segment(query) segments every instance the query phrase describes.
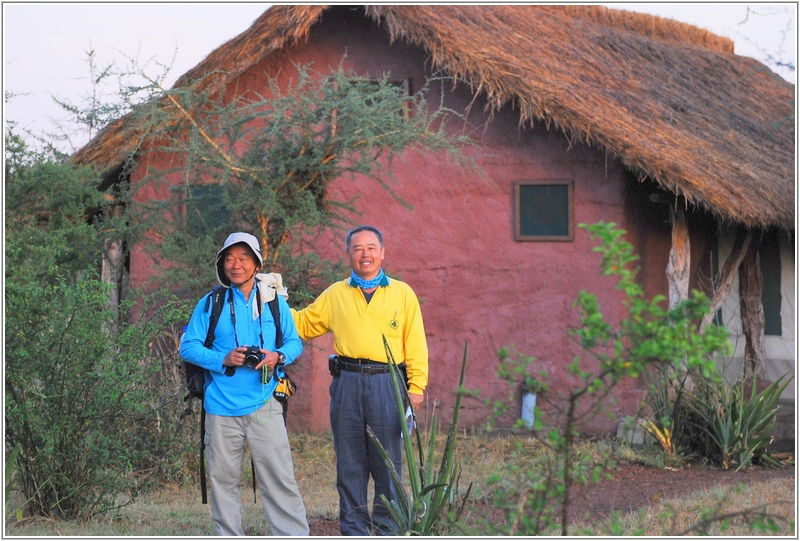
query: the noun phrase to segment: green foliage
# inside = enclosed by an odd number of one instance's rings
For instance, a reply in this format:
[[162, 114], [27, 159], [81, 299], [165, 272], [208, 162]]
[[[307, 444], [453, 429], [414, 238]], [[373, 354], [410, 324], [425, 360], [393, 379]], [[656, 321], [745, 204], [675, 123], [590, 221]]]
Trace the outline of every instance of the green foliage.
[[401, 424], [405, 454], [409, 472], [410, 492], [406, 487], [396, 472], [390, 456], [368, 425], [367, 431], [371, 439], [376, 445], [393, 477], [397, 495], [397, 501], [389, 501], [385, 495], [380, 496], [397, 525], [396, 535], [411, 535], [426, 536], [453, 535], [461, 525], [461, 517], [472, 487], [471, 483], [462, 497], [459, 493], [460, 468], [455, 459], [455, 447], [461, 398], [467, 358], [467, 346], [465, 345], [460, 378], [453, 415], [438, 470], [435, 463], [435, 446], [438, 429], [438, 418], [434, 416], [428, 432], [428, 443], [424, 452], [420, 430], [415, 431], [418, 456], [414, 451], [409, 430], [404, 417], [403, 395], [408, 391], [401, 390], [399, 372], [385, 336], [384, 343], [389, 361]]
[[5, 159], [6, 277], [32, 283], [40, 281], [49, 282], [61, 276], [74, 284], [90, 268], [99, 269], [102, 243], [98, 243], [98, 228], [87, 220], [87, 213], [98, 210], [104, 205], [104, 194], [96, 189], [99, 179], [90, 169], [74, 167], [61, 162], [55, 157], [29, 151], [24, 141], [13, 132], [7, 131], [6, 137], [11, 143], [6, 149]]
[[[28, 511], [32, 514], [64, 518], [85, 517], [115, 506], [120, 492], [135, 495], [151, 470], [159, 468], [157, 457], [162, 457], [166, 441], [150, 436], [149, 431], [158, 420], [150, 405], [147, 382], [158, 370], [157, 363], [145, 363], [148, 342], [154, 338], [165, 315], [161, 310], [154, 319], [110, 331], [114, 315], [108, 308], [108, 288], [96, 281], [84, 281], [75, 285], [58, 282], [40, 287], [17, 287], [7, 282], [6, 375], [6, 438], [8, 443], [22, 447], [18, 467], [20, 489], [28, 501]], [[28, 318], [27, 306], [36, 306], [39, 317]]]
[[637, 260], [631, 244], [623, 240], [624, 230], [617, 229], [613, 223], [600, 223], [588, 226], [579, 226], [590, 232], [592, 239], [599, 239], [601, 244], [592, 250], [602, 254], [601, 267], [604, 275], [616, 275], [620, 277], [616, 288], [624, 292], [623, 305], [627, 313], [616, 330], [604, 320], [595, 296], [582, 291], [576, 304], [581, 312], [580, 326], [574, 332], [585, 351], [600, 362], [599, 389], [604, 386], [603, 380], [615, 384], [622, 376], [637, 377], [651, 366], [664, 366], [675, 372], [687, 369], [696, 370], [704, 377], [710, 377], [715, 368], [712, 355], [729, 352], [730, 345], [727, 339], [727, 330], [722, 327], [711, 326], [703, 332], [697, 331], [697, 321], [708, 311], [709, 301], [700, 291], [693, 291], [690, 297], [669, 310], [664, 307], [665, 296], [657, 295], [649, 300], [645, 299], [642, 286], [635, 281], [639, 268], [631, 269], [630, 265]]
[[[15, 490], [15, 483], [16, 463], [21, 451], [21, 446], [17, 445], [13, 449], [5, 461], [5, 489], [4, 493], [6, 505], [10, 502], [11, 493]], [[17, 520], [21, 520], [22, 516], [21, 509], [16, 509], [15, 515]]]
[[122, 493], [132, 497], [150, 474], [161, 469], [156, 457], [162, 457], [174, 432], [158, 437], [150, 430], [161, 421], [151, 402], [146, 383], [159, 371], [159, 362], [148, 362], [149, 347], [161, 328], [184, 312], [163, 296], [161, 309], [149, 311], [147, 301], [142, 307], [144, 315], [134, 324], [126, 323], [130, 307], [124, 304], [112, 311], [110, 287], [98, 278], [105, 235], [112, 233], [113, 224], [92, 215], [105, 201], [93, 170], [64, 164], [51, 157], [29, 151], [18, 137], [11, 153], [6, 154], [5, 384], [6, 446], [20, 449], [15, 472], [15, 488], [23, 493], [29, 514], [64, 518], [85, 517], [114, 506]]
[[449, 119], [458, 115], [441, 106], [431, 112], [427, 100], [430, 82], [411, 97], [385, 75], [375, 82], [340, 68], [329, 74], [318, 73], [305, 66], [297, 66], [297, 77], [283, 86], [271, 78], [264, 96], [251, 93], [233, 96], [224, 89], [213, 94], [203, 91], [203, 80], [192, 86], [164, 92], [154, 104], [173, 104], [168, 108], [142, 107], [135, 110], [134, 126], [147, 126], [148, 135], [164, 143], [157, 149], [174, 158], [175, 168], [159, 170], [152, 165], [144, 180], [132, 189], [156, 189], [171, 195], [165, 200], [140, 203], [132, 207], [133, 222], [150, 224], [160, 242], [152, 247], [151, 256], [167, 270], [166, 277], [173, 285], [180, 284], [189, 296], [199, 296], [214, 280], [213, 255], [232, 230], [245, 230], [259, 237], [266, 268], [286, 273], [285, 283], [293, 293], [291, 302], [301, 304], [313, 298], [332, 281], [340, 278], [345, 267], [319, 261], [306, 247], [311, 241], [353, 226], [354, 200], [337, 201], [327, 195], [334, 179], [360, 177], [374, 180], [392, 196], [392, 168], [397, 157], [407, 150], [442, 152], [467, 164], [459, 149], [470, 142], [467, 137], [449, 134]]
[[776, 463], [765, 451], [771, 440], [778, 408], [777, 401], [791, 378], [781, 385], [784, 375], [760, 393], [747, 395], [748, 382], [742, 378], [730, 384], [719, 372], [713, 371], [710, 378], [692, 377], [689, 372], [671, 375], [659, 374], [651, 379], [648, 403], [652, 411], [652, 418], [645, 419], [641, 425], [659, 440], [665, 451], [677, 459], [685, 458], [711, 462], [722, 466], [727, 469], [734, 465], [741, 470], [757, 460], [767, 463]]
[[699, 380], [694, 390], [687, 395], [686, 404], [687, 413], [683, 436], [686, 448], [702, 457], [710, 459], [728, 469], [735, 465], [738, 472], [758, 459], [774, 464], [765, 450], [772, 439], [776, 413], [779, 408], [777, 402], [781, 394], [794, 377], [783, 376], [760, 392], [757, 391], [757, 378], [752, 379], [749, 397], [746, 391], [746, 382], [742, 377], [731, 385], [722, 378]]
[[[618, 276], [617, 288], [625, 294], [622, 301], [626, 315], [615, 325], [605, 319], [596, 296], [582, 290], [574, 304], [579, 309], [579, 326], [570, 332], [593, 362], [585, 368], [579, 355], [568, 368], [578, 383], [569, 391], [564, 409], [553, 403], [553, 408], [562, 415], [561, 421], [553, 424], [546, 437], [557, 458], [547, 467], [535, 472], [523, 472], [531, 478], [528, 494], [496, 494], [496, 501], [505, 512], [507, 519], [503, 534], [530, 535], [549, 534], [559, 527], [561, 535], [568, 535], [570, 485], [597, 480], [607, 465], [602, 460], [580, 461], [573, 452], [580, 417], [597, 410], [604, 399], [623, 378], [635, 378], [654, 368], [674, 375], [688, 369], [708, 378], [714, 371], [713, 355], [728, 351], [727, 330], [713, 326], [700, 333], [696, 324], [708, 309], [708, 301], [699, 291], [670, 310], [665, 308], [663, 295], [645, 300], [642, 286], [635, 281], [639, 268], [632, 265], [639, 259], [633, 252], [633, 246], [623, 239], [625, 232], [611, 223], [600, 222], [592, 225], [581, 224], [599, 244], [592, 250], [602, 254], [601, 267], [603, 274]], [[546, 399], [550, 393], [544, 373], [538, 379], [527, 376], [527, 368], [534, 360], [523, 356], [515, 364], [505, 348], [500, 351], [501, 363], [500, 377], [515, 385], [522, 374], [522, 383]], [[536, 407], [537, 428], [541, 429], [541, 410]], [[554, 520], [560, 512], [560, 525]], [[588, 398], [591, 404], [581, 406]]]
[[[687, 389], [687, 385], [691, 384], [688, 371], [680, 372], [667, 365], [656, 365], [649, 368], [645, 373], [648, 384], [647, 402], [651, 412], [650, 416], [640, 422], [641, 426], [659, 442], [666, 454], [672, 457], [679, 457], [680, 442], [675, 442], [675, 427], [682, 427], [685, 420], [684, 399]], [[680, 439], [681, 433], [678, 429], [677, 434]]]

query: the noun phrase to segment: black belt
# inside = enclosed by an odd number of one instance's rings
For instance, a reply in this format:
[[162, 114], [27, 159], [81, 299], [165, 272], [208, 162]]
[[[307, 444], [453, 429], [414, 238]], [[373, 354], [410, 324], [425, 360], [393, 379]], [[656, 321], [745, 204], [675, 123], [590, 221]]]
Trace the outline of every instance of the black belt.
[[387, 363], [380, 362], [365, 358], [353, 358], [341, 355], [337, 355], [338, 359], [343, 362], [346, 363], [362, 365], [381, 365], [388, 366]]
[[370, 375], [388, 373], [390, 369], [386, 363], [383, 363], [383, 366], [375, 365], [357, 365], [346, 363], [341, 363], [340, 366], [341, 370], [353, 372]]
[[[390, 372], [390, 368], [388, 363], [376, 361], [364, 358], [354, 358], [338, 355], [338, 367], [342, 370], [364, 374], [381, 374]], [[405, 374], [406, 363], [402, 363], [396, 366]]]
[[377, 374], [388, 373], [390, 369], [389, 364], [362, 358], [352, 358], [339, 355], [339, 366], [341, 370], [365, 374]]

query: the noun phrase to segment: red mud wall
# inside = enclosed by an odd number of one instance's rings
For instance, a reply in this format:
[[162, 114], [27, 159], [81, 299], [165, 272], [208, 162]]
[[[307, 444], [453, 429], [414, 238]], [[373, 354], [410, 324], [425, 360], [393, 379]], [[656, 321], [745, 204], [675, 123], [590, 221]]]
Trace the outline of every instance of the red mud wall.
[[[574, 182], [575, 224], [614, 221], [625, 227], [622, 169], [600, 151], [578, 145], [571, 148], [563, 134], [548, 131], [539, 123], [531, 129], [519, 129], [518, 112], [505, 108], [479, 133], [481, 150], [472, 152], [487, 178], [458, 169], [441, 156], [407, 153], [395, 168], [397, 182], [392, 188], [414, 207], [410, 212], [375, 182], [339, 179], [330, 195], [347, 199], [358, 194], [359, 221], [376, 226], [385, 233], [387, 273], [408, 282], [420, 297], [430, 352], [430, 378], [423, 418], [435, 411], [446, 421], [450, 420], [465, 343], [469, 348], [466, 387], [481, 390], [480, 399], [464, 399], [461, 426], [477, 426], [486, 421], [488, 413], [482, 399], [505, 399], [510, 388], [495, 375], [500, 347], [515, 345], [519, 352], [536, 358], [532, 371], [547, 370], [554, 396], [574, 387], [565, 369], [581, 351], [568, 336], [567, 327], [575, 324], [578, 316], [572, 304], [582, 288], [598, 294], [605, 315], [612, 319], [620, 317], [620, 295], [613, 289], [614, 281], [600, 276], [599, 259], [586, 232], [576, 227], [574, 242], [514, 242], [513, 181], [525, 179], [570, 179]], [[423, 51], [398, 43], [390, 44], [384, 31], [356, 19], [345, 21], [326, 15], [307, 42], [289, 50], [284, 62], [314, 62], [314, 67], [337, 66], [346, 50], [346, 65], [361, 74], [378, 75], [388, 71], [397, 79], [410, 78], [412, 91], [422, 85], [427, 64]], [[613, 409], [633, 414], [640, 395], [629, 381], [615, 395], [623, 401]], [[328, 348], [309, 348], [301, 363], [325, 371]], [[446, 105], [464, 111], [473, 99], [463, 87], [446, 98]], [[472, 104], [471, 124], [482, 128], [487, 121], [481, 99]], [[613, 430], [613, 422], [601, 415], [585, 427], [593, 431]], [[519, 391], [515, 388], [515, 400], [502, 424], [511, 424], [520, 415]], [[328, 412], [318, 403], [307, 411], [314, 419]], [[319, 401], [326, 388], [315, 388], [313, 400]], [[316, 382], [330, 380], [324, 373]], [[263, 70], [275, 74], [275, 65]], [[282, 74], [290, 70], [283, 62]], [[334, 250], [343, 249], [342, 239]], [[545, 399], [538, 403], [547, 409]], [[434, 105], [438, 94], [430, 97]]]
[[[620, 295], [614, 288], [615, 280], [600, 276], [599, 258], [587, 233], [576, 226], [573, 242], [514, 242], [513, 182], [526, 179], [571, 179], [574, 183], [574, 224], [612, 221], [631, 231], [625, 208], [625, 185], [622, 167], [600, 150], [577, 144], [571, 147], [563, 134], [547, 130], [542, 123], [521, 130], [517, 111], [507, 106], [488, 123], [481, 97], [475, 101], [463, 86], [446, 96], [446, 105], [463, 111], [471, 104], [470, 121], [478, 130], [480, 149], [469, 152], [487, 175], [483, 178], [455, 167], [442, 156], [409, 152], [395, 166], [397, 182], [392, 188], [414, 207], [410, 212], [374, 181], [341, 179], [333, 184], [330, 197], [347, 199], [359, 194], [357, 221], [378, 227], [385, 235], [387, 273], [408, 282], [420, 297], [430, 353], [430, 380], [422, 413], [423, 420], [435, 411], [444, 424], [450, 421], [465, 343], [469, 346], [466, 387], [481, 390], [480, 399], [464, 399], [460, 426], [480, 426], [490, 413], [483, 400], [506, 399], [510, 388], [496, 376], [499, 348], [513, 346], [522, 354], [536, 358], [531, 372], [548, 371], [552, 394], [540, 398], [538, 406], [549, 410], [548, 402], [577, 386], [567, 373], [567, 367], [581, 351], [568, 335], [568, 328], [577, 324], [577, 313], [572, 305], [582, 288], [598, 295], [605, 318], [615, 321], [621, 317]], [[295, 71], [292, 63], [313, 63], [314, 70], [336, 69], [346, 51], [345, 66], [365, 76], [391, 72], [394, 79], [410, 78], [412, 91], [420, 88], [429, 66], [424, 51], [399, 43], [390, 44], [387, 34], [367, 20], [341, 17], [343, 9], [324, 16], [306, 40], [285, 51], [275, 53], [241, 76], [235, 85], [240, 92], [252, 88], [265, 92], [268, 76], [290, 77]], [[294, 370], [300, 388], [290, 403], [289, 430], [320, 433], [329, 429], [327, 356], [333, 351], [330, 336], [310, 342]], [[618, 402], [610, 406], [616, 415], [636, 413], [637, 401], [643, 397], [635, 381], [623, 383], [613, 395]], [[136, 252], [131, 261], [131, 280], [138, 284], [150, 273], [148, 260]], [[584, 430], [599, 432], [614, 431], [614, 421], [601, 414], [585, 425]], [[500, 421], [508, 427], [520, 414], [519, 388], [515, 388], [509, 414]], [[338, 257], [343, 249], [343, 238], [319, 244], [320, 253]], [[664, 274], [650, 269], [651, 289], [660, 289]], [[635, 246], [648, 245], [645, 235], [635, 233]], [[439, 99], [435, 93], [430, 97], [434, 106]], [[143, 166], [133, 176], [140, 179]], [[142, 192], [147, 198], [159, 194]]]

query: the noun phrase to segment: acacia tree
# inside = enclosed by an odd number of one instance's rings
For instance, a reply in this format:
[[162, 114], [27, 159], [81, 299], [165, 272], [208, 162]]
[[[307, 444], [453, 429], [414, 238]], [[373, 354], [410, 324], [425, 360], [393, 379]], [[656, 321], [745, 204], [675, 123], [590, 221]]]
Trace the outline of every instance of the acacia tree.
[[[461, 151], [471, 141], [463, 131], [454, 131], [452, 120], [464, 118], [440, 104], [432, 109], [427, 98], [434, 79], [430, 79], [419, 92], [409, 96], [386, 75], [373, 81], [340, 68], [329, 74], [323, 74], [298, 65], [296, 78], [283, 89], [272, 79], [267, 96], [248, 94], [230, 98], [224, 90], [212, 93], [186, 88], [165, 92], [157, 101], [161, 107], [142, 107], [134, 123], [147, 126], [150, 139], [162, 142], [155, 150], [178, 156], [181, 165], [169, 170], [148, 171], [146, 179], [132, 187], [133, 192], [152, 182], [170, 188], [167, 200], [151, 200], [131, 205], [130, 220], [147, 225], [159, 241], [148, 246], [151, 257], [169, 272], [156, 279], [180, 284], [180, 295], [200, 295], [214, 280], [212, 256], [232, 229], [251, 232], [260, 239], [266, 268], [284, 272], [295, 302], [312, 298], [341, 270], [340, 262], [323, 262], [303, 244], [325, 232], [351, 226], [355, 212], [354, 201], [338, 201], [328, 197], [329, 186], [336, 178], [359, 175], [373, 180], [408, 207], [392, 190], [392, 166], [400, 154], [408, 150], [445, 153], [463, 166], [474, 168]], [[164, 122], [164, 109], [169, 109], [178, 121]]]

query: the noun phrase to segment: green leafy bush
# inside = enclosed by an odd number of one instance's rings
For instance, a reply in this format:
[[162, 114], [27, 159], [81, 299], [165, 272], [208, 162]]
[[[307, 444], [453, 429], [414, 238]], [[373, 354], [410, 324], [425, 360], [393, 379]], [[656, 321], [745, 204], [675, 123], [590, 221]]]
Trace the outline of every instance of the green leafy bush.
[[[636, 378], [653, 368], [672, 375], [687, 370], [707, 379], [714, 373], [714, 354], [729, 351], [727, 331], [719, 327], [709, 327], [703, 332], [698, 331], [696, 323], [708, 309], [709, 300], [699, 291], [670, 310], [666, 308], [664, 295], [645, 300], [643, 287], [635, 281], [639, 268], [632, 265], [639, 259], [633, 252], [633, 246], [623, 239], [625, 232], [612, 223], [579, 225], [601, 243], [592, 250], [602, 254], [601, 266], [603, 274], [618, 276], [617, 288], [624, 293], [622, 304], [627, 315], [615, 325], [605, 320], [596, 296], [582, 290], [574, 304], [579, 309], [579, 325], [569, 332], [583, 349], [583, 356], [576, 356], [568, 369], [578, 383], [569, 391], [563, 408], [549, 399], [557, 417], [550, 422], [545, 437], [554, 452], [552, 463], [538, 471], [520, 472], [530, 476], [530, 488], [527, 494], [496, 494], [496, 504], [506, 513], [506, 524], [499, 533], [507, 535], [548, 535], [559, 529], [562, 536], [568, 534], [570, 485], [599, 479], [608, 463], [576, 455], [574, 449], [580, 418], [601, 408], [605, 398], [623, 378]], [[509, 365], [508, 350], [501, 350], [501, 377], [514, 384], [522, 373], [524, 385], [534, 385], [541, 400], [548, 400], [551, 391], [546, 384], [547, 374], [541, 373], [537, 379], [526, 374], [532, 359], [522, 356], [515, 369], [513, 360]], [[542, 420], [542, 412], [537, 405], [535, 417], [537, 430], [549, 424]], [[659, 419], [662, 429], [670, 424], [669, 415]], [[555, 519], [560, 514], [560, 523]]]
[[14, 488], [23, 494], [28, 514], [63, 518], [84, 517], [118, 505], [118, 497], [131, 499], [151, 476], [163, 469], [176, 431], [158, 429], [163, 420], [151, 397], [152, 379], [161, 369], [160, 360], [150, 357], [150, 347], [162, 328], [186, 312], [162, 294], [159, 309], [150, 310], [145, 299], [137, 323], [128, 324], [130, 304], [112, 304], [111, 286], [99, 279], [105, 237], [116, 233], [113, 223], [92, 215], [105, 204], [104, 194], [98, 189], [99, 177], [91, 169], [74, 167], [54, 157], [30, 152], [21, 140], [7, 133], [14, 145], [6, 149], [5, 383], [5, 440], [8, 449], [20, 448], [14, 469]]
[[[159, 368], [157, 363], [146, 362], [148, 342], [156, 336], [164, 312], [155, 319], [111, 331], [114, 315], [108, 308], [108, 287], [98, 282], [83, 281], [75, 285], [59, 283], [23, 288], [7, 283], [6, 358], [6, 442], [21, 447], [17, 472], [17, 486], [24, 494], [29, 514], [63, 518], [86, 517], [115, 506], [120, 493], [133, 498], [164, 455], [166, 440], [153, 437], [150, 432], [157, 419], [149, 406], [148, 380]], [[29, 319], [29, 306], [35, 306], [40, 313]]]
[[674, 460], [691, 460], [711, 462], [727, 469], [735, 465], [738, 471], [756, 461], [774, 462], [766, 452], [767, 446], [771, 443], [780, 395], [793, 378], [786, 374], [757, 393], [757, 378], [747, 379], [741, 377], [732, 383], [725, 378], [715, 363], [707, 367], [703, 372], [674, 365], [659, 364], [648, 367], [648, 394], [646, 402], [650, 414], [639, 422], [661, 445], [666, 454]]

